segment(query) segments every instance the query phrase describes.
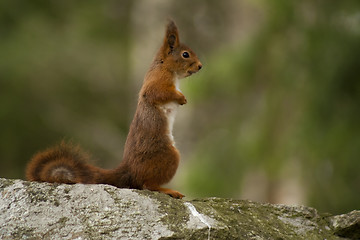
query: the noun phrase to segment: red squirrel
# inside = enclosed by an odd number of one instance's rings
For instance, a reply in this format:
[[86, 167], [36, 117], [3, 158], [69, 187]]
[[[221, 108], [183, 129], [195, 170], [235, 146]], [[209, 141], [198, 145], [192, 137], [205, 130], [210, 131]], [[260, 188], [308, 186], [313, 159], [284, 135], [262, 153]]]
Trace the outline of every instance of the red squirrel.
[[63, 142], [56, 146], [34, 155], [27, 166], [26, 173], [27, 180], [34, 181], [64, 183], [109, 184], [121, 188], [144, 189], [161, 192], [176, 198], [184, 198], [183, 194], [173, 190], [160, 187], [172, 179], [178, 167], [180, 157], [179, 152], [176, 148], [172, 133], [173, 123], [178, 106], [186, 104], [187, 100], [179, 89], [179, 79], [187, 77], [200, 70], [202, 65], [195, 53], [188, 47], [180, 42], [177, 27], [173, 21], [169, 19], [163, 44], [156, 55], [150, 68], [146, 75], [139, 95], [137, 108], [125, 143], [123, 159], [117, 168], [109, 170], [90, 165], [88, 161], [89, 156], [77, 146]]

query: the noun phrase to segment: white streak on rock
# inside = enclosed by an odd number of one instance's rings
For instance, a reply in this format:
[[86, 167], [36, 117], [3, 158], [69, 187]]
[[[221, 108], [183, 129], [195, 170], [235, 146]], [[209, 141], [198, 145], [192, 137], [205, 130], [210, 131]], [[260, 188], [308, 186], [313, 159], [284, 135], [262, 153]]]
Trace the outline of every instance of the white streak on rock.
[[192, 204], [188, 202], [183, 203], [187, 206], [193, 216], [197, 218], [208, 227], [208, 239], [210, 239], [211, 227], [210, 223], [205, 219], [204, 215], [200, 214]]

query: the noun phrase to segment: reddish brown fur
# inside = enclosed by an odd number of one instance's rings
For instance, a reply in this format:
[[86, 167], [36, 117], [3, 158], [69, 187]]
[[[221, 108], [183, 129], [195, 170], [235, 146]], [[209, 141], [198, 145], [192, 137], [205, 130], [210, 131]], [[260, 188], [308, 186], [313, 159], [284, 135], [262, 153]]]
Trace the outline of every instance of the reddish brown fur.
[[[65, 183], [96, 183], [97, 174], [100, 169], [87, 163], [89, 158], [87, 154], [78, 147], [68, 143], [62, 142], [60, 144], [54, 147], [38, 153], [33, 156], [26, 169], [26, 176], [28, 180], [33, 181], [60, 182]], [[71, 175], [74, 177], [68, 178], [67, 176], [55, 175], [52, 170], [60, 167], [67, 170], [68, 170], [67, 175]]]
[[[177, 28], [174, 22], [170, 21], [167, 28], [163, 44], [156, 56], [150, 69], [146, 75], [143, 85], [140, 91], [138, 104], [134, 118], [131, 124], [128, 136], [125, 144], [123, 160], [117, 168], [112, 170], [105, 170], [88, 164], [86, 155], [79, 148], [63, 143], [53, 148], [37, 154], [32, 159], [27, 168], [26, 175], [28, 180], [67, 183], [105, 183], [119, 187], [145, 189], [162, 192], [177, 198], [183, 198], [182, 194], [173, 190], [159, 187], [169, 182], [175, 174], [179, 163], [180, 155], [169, 136], [168, 119], [161, 108], [165, 103], [175, 102], [181, 105], [186, 104], [186, 97], [176, 89], [175, 80], [186, 77], [200, 70], [202, 66], [195, 53], [188, 47], [180, 43]], [[186, 58], [182, 56], [185, 51], [190, 55]]]

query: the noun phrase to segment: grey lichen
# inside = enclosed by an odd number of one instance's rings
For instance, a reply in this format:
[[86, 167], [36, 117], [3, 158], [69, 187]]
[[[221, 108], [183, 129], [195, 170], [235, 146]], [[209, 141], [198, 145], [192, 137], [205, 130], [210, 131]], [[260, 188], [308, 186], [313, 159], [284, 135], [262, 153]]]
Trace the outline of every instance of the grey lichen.
[[[156, 201], [140, 195], [135, 192], [125, 189], [119, 192], [115, 187], [100, 185], [84, 185], [80, 184], [70, 185], [56, 185], [44, 183], [30, 183], [18, 180], [9, 185], [1, 190], [1, 198], [0, 211], [2, 218], [0, 219], [1, 233], [1, 238], [18, 238], [18, 236], [29, 236], [41, 239], [47, 238], [60, 239], [69, 239], [79, 236], [90, 239], [99, 238], [102, 236], [115, 237], [121, 236], [125, 239], [134, 238], [144, 239], [149, 238], [150, 234], [155, 238], [159, 238], [163, 236], [171, 236], [172, 232], [160, 221], [163, 216], [159, 214], [157, 210], [159, 206]], [[143, 226], [138, 223], [145, 223]]]
[[359, 237], [359, 227], [360, 211], [355, 211], [345, 215], [324, 217], [311, 207], [262, 204], [249, 201], [215, 198], [200, 199], [189, 201], [174, 199], [164, 194], [147, 191], [120, 189], [106, 185], [87, 185], [79, 184], [71, 185], [28, 182], [20, 180], [14, 180], [0, 179], [0, 239], [155, 239], [292, 239], [355, 239]]

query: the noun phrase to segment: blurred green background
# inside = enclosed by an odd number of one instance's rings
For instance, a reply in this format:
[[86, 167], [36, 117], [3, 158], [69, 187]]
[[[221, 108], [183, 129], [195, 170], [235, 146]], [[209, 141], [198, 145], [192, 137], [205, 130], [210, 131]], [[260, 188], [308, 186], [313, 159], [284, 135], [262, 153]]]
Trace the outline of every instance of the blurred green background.
[[115, 167], [122, 159], [123, 145], [136, 107], [137, 95], [148, 67], [162, 41], [167, 17], [173, 18], [179, 27], [181, 39], [199, 55], [204, 67], [199, 73], [182, 81], [182, 89], [189, 103], [179, 109], [174, 134], [182, 156], [181, 166], [170, 185], [189, 197], [232, 197], [272, 203], [301, 204], [315, 207], [324, 212], [341, 213], [360, 208], [360, 0], [335, 1], [245, 0], [209, 1], [205, 0], [137, 1], [132, 0], [112, 1], [28, 1], [6, 0], [0, 2], [0, 177], [24, 179], [24, 170], [27, 162], [35, 152], [48, 147], [64, 139], [78, 143], [92, 154], [94, 163], [105, 168]]

